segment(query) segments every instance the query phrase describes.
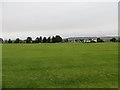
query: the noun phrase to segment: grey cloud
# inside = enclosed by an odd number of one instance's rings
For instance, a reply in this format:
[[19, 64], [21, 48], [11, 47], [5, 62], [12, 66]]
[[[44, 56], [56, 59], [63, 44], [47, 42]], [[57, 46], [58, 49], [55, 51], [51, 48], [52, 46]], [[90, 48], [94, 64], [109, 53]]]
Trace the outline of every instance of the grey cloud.
[[30, 36], [34, 36], [33, 37], [41, 35], [46, 36], [58, 34], [62, 35], [63, 37], [78, 36], [90, 35], [94, 36], [101, 35], [117, 35], [118, 31], [117, 24], [118, 17], [117, 10], [117, 3], [109, 2], [98, 2], [100, 3], [90, 2], [45, 2], [34, 3], [34, 2], [31, 3], [27, 2], [22, 2], [17, 3], [13, 2], [8, 2], [10, 3], [3, 3], [3, 37], [7, 38], [9, 37], [14, 38], [19, 37], [24, 38], [30, 35]]

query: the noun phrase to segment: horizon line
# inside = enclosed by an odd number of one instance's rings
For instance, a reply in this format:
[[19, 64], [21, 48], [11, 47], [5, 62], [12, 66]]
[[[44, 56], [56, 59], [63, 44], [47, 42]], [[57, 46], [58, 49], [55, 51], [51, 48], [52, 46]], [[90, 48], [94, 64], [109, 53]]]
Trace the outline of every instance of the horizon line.
[[[97, 36], [91, 36], [93, 35], [89, 36], [84, 35], [86, 36], [74, 36], [62, 37], [62, 35], [59, 35], [60, 36], [64, 39], [70, 38], [74, 38], [87, 37], [97, 37], [95, 38], [99, 37], [97, 38], [104, 37], [120, 37], [120, 35], [109, 35]], [[43, 37], [41, 38], [46, 37], [46, 38], [51, 37], [52, 39], [53, 36], [57, 36], [57, 33], [56, 35], [50, 36], [41, 36], [43, 35], [37, 36], [35, 38], [34, 37], [35, 36], [28, 36], [26, 38], [17, 37], [13, 38], [15, 39], [11, 38], [5, 38], [0, 36], [0, 38], [2, 38], [4, 40], [10, 39], [14, 40], [18, 38], [21, 39], [26, 39], [28, 37], [30, 37], [35, 39], [36, 38], [39, 37]]]

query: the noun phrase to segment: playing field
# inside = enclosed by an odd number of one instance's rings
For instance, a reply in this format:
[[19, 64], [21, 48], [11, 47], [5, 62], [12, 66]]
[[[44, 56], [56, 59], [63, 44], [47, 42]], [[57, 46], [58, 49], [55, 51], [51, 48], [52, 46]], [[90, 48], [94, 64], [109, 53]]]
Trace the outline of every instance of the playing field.
[[4, 44], [2, 45], [3, 55], [3, 88], [57, 88], [63, 87], [76, 88], [114, 88], [118, 86], [118, 57], [118, 44], [116, 43], [63, 43], [55, 44], [53, 43], [49, 44], [45, 44], [41, 43], [43, 44]]

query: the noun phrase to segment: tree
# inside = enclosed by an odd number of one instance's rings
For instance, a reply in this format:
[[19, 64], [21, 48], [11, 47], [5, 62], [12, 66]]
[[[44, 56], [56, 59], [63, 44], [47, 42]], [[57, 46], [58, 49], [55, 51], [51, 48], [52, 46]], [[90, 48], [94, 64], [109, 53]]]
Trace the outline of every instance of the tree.
[[120, 38], [118, 38], [118, 42], [120, 42]]
[[116, 38], [113, 38], [109, 40], [112, 42], [116, 42]]
[[84, 39], [80, 39], [80, 42], [84, 42]]
[[8, 43], [12, 43], [12, 40], [10, 39], [9, 38]]
[[32, 38], [31, 37], [27, 37], [26, 42], [27, 43], [32, 43]]
[[40, 35], [39, 42], [42, 43], [42, 37]]
[[39, 38], [37, 37], [34, 42], [37, 43], [39, 43]]
[[97, 38], [97, 42], [104, 42], [101, 38]]
[[16, 43], [20, 43], [20, 39], [18, 38], [13, 42]]
[[75, 42], [78, 42], [77, 38], [76, 40], [75, 38]]
[[53, 35], [52, 39], [52, 43], [55, 43], [56, 41], [55, 37]]
[[47, 41], [46, 37], [43, 38], [43, 43], [46, 43]]
[[51, 42], [51, 38], [49, 37], [48, 36], [47, 42], [50, 43]]
[[1, 37], [0, 39], [0, 43], [3, 43], [3, 39]]
[[35, 40], [32, 40], [32, 43], [35, 43]]
[[58, 35], [56, 35], [55, 40], [55, 42], [62, 42], [62, 38]]
[[68, 39], [65, 39], [64, 42], [68, 42]]

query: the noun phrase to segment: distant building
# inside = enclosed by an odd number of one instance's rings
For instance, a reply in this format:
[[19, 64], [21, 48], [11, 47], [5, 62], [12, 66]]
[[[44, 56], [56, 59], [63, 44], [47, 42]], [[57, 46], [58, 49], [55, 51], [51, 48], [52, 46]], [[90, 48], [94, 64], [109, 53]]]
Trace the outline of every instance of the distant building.
[[70, 37], [72, 38], [67, 38], [68, 40], [68, 42], [82, 42], [86, 43], [93, 42], [97, 42], [97, 37]]
[[116, 37], [111, 37], [113, 36], [109, 37], [105, 36], [107, 37], [75, 37], [65, 38], [69, 41], [67, 42], [81, 42], [88, 43], [93, 42], [97, 42], [97, 38], [99, 38], [103, 40], [105, 42], [110, 42], [110, 39], [115, 38], [116, 38], [117, 41], [118, 39], [117, 35]]
[[116, 37], [99, 37], [105, 42], [111, 42], [109, 41], [113, 38], [116, 38], [117, 41], [118, 39], [117, 35]]

